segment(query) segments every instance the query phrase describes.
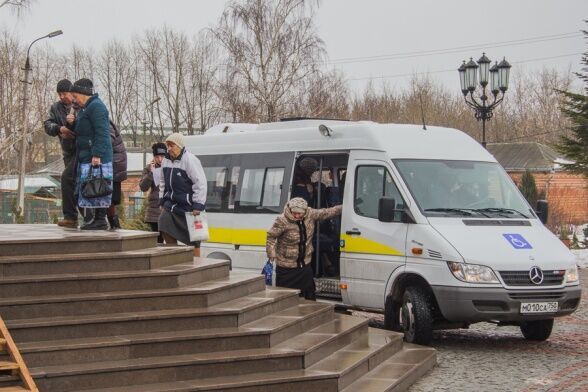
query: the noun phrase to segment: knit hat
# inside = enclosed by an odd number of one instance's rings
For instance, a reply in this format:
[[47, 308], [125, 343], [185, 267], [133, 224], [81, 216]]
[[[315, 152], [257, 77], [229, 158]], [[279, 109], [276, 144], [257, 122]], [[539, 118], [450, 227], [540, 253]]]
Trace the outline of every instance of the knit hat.
[[307, 158], [303, 158], [299, 163], [299, 166], [305, 174], [309, 176], [313, 173], [318, 169], [318, 163], [315, 158], [305, 157]]
[[57, 93], [68, 92], [70, 92], [72, 85], [72, 83], [67, 79], [61, 79], [57, 84], [57, 85], [56, 89]]
[[178, 133], [171, 133], [166, 139], [166, 143], [169, 142], [170, 142], [176, 145], [181, 148], [185, 147], [184, 146], [184, 138], [182, 134]]
[[71, 88], [71, 92], [89, 96], [93, 95], [93, 84], [91, 80], [86, 78], [82, 78], [74, 83]]
[[308, 207], [307, 201], [302, 198], [298, 197], [297, 197], [288, 201], [288, 206], [291, 212], [296, 213], [305, 213]]
[[166, 143], [159, 142], [152, 145], [153, 156], [160, 155], [165, 155], [167, 152], [167, 148], [165, 144]]

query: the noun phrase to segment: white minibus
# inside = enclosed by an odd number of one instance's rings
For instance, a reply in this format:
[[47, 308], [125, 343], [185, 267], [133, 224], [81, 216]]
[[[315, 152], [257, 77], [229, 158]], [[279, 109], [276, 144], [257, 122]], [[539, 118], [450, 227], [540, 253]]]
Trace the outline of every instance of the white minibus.
[[[525, 339], [545, 341], [550, 335], [555, 317], [568, 315], [577, 309], [581, 295], [578, 273], [573, 254], [543, 224], [547, 216], [546, 204], [542, 204], [539, 212], [525, 200], [514, 183], [492, 155], [466, 134], [454, 129], [421, 126], [326, 120], [297, 120], [263, 124], [223, 124], [212, 128], [203, 135], [186, 137], [187, 148], [201, 159], [208, 182], [207, 206], [210, 238], [202, 247], [202, 256], [229, 260], [233, 269], [260, 273], [267, 258], [265, 252], [266, 232], [295, 190], [302, 186], [310, 195], [314, 208], [343, 204], [342, 217], [321, 223], [315, 231], [313, 267], [316, 276], [317, 296], [338, 303], [341, 307], [384, 312], [386, 327], [404, 332], [406, 341], [424, 344], [429, 342], [435, 329], [466, 328], [473, 323], [484, 321], [519, 326]], [[302, 174], [310, 174], [311, 182], [301, 183]]]

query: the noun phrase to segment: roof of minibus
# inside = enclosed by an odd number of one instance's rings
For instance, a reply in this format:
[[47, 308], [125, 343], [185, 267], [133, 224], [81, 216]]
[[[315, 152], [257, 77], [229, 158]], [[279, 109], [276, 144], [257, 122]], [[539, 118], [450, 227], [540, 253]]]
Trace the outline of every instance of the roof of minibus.
[[[315, 151], [369, 150], [384, 151], [393, 159], [440, 159], [496, 162], [495, 158], [484, 149], [479, 143], [463, 132], [449, 128], [429, 126], [424, 131], [422, 125], [382, 124], [371, 122], [357, 122], [326, 120], [301, 120], [272, 123], [258, 124], [219, 124], [203, 135], [185, 136], [185, 143], [189, 151], [197, 155], [208, 155], [273, 152], [300, 151], [308, 152]], [[321, 124], [332, 130], [331, 136], [324, 136], [318, 131]]]

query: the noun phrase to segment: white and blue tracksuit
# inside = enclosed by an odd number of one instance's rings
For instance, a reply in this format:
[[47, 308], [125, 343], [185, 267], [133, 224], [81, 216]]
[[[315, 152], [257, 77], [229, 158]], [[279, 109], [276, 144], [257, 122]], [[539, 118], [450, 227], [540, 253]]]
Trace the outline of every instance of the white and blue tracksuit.
[[207, 192], [207, 182], [204, 170], [199, 159], [184, 148], [176, 159], [171, 159], [167, 154], [162, 163], [162, 172], [159, 189], [160, 203], [166, 210], [180, 215], [195, 210], [204, 211], [205, 207]]

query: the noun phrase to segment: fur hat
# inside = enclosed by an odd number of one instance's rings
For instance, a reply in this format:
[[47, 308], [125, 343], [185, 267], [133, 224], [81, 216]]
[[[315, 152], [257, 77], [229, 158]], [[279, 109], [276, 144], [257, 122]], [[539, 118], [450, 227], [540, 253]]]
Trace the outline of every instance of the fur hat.
[[159, 142], [152, 145], [152, 150], [153, 156], [160, 155], [165, 155], [167, 152], [167, 148], [165, 144], [166, 143], [164, 143]]
[[305, 213], [308, 207], [307, 201], [302, 198], [298, 197], [292, 199], [288, 201], [288, 206], [291, 212], [296, 213]]
[[170, 142], [176, 145], [181, 148], [183, 148], [185, 146], [184, 142], [184, 138], [182, 134], [178, 133], [172, 133], [167, 137], [165, 141], [168, 142]]
[[57, 93], [68, 92], [70, 92], [72, 85], [71, 81], [70, 81], [67, 79], [61, 79], [57, 84], [56, 89]]
[[72, 86], [70, 91], [74, 93], [76, 93], [89, 96], [93, 95], [93, 84], [91, 80], [86, 78], [82, 78], [75, 82]]

